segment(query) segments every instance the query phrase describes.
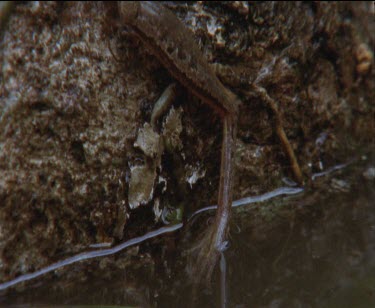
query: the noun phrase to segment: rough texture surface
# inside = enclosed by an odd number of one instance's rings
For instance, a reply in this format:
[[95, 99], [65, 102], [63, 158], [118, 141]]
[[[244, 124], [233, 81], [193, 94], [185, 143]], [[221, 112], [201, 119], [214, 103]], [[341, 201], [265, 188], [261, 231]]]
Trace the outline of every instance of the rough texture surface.
[[[189, 211], [216, 202], [219, 171], [221, 123], [211, 111], [183, 89], [174, 104], [178, 114], [161, 119], [159, 125], [162, 136], [165, 129], [166, 148], [160, 158], [146, 153], [134, 144], [139, 136], [140, 130], [149, 121], [154, 102], [172, 80], [163, 68], [119, 21], [115, 5], [98, 3], [31, 3], [18, 4], [1, 36], [0, 144], [0, 280], [8, 280], [20, 274], [32, 271], [64, 256], [78, 252], [95, 243], [114, 242], [151, 227], [160, 215], [159, 205], [190, 206]], [[199, 3], [189, 5], [169, 3], [168, 7], [194, 32], [209, 62], [217, 64], [219, 78], [241, 99], [236, 167], [235, 199], [265, 191], [277, 185], [283, 176], [288, 176], [287, 161], [273, 133], [267, 109], [251, 90], [251, 82], [264, 87], [279, 106], [284, 118], [284, 128], [296, 152], [306, 177], [312, 173], [350, 159], [360, 147], [374, 142], [374, 68], [371, 48], [374, 44], [374, 21], [370, 3], [260, 3], [255, 5], [243, 3]], [[148, 197], [141, 200], [138, 210], [130, 210], [128, 195], [133, 171], [141, 169], [148, 175]], [[192, 174], [201, 174], [193, 182]], [[178, 134], [171, 134], [173, 124]]]

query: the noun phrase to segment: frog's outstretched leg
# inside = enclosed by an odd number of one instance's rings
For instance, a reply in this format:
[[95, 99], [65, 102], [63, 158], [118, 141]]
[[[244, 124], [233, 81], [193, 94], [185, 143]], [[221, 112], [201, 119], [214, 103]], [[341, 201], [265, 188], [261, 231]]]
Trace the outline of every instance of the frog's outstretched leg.
[[192, 275], [196, 282], [209, 281], [214, 268], [220, 255], [226, 244], [232, 199], [233, 179], [233, 158], [235, 146], [235, 141], [237, 126], [237, 119], [232, 117], [230, 114], [223, 118], [223, 135], [221, 155], [221, 166], [219, 192], [218, 203], [219, 204], [214, 223], [206, 229], [206, 233], [199, 243], [199, 248], [198, 257], [192, 270]]

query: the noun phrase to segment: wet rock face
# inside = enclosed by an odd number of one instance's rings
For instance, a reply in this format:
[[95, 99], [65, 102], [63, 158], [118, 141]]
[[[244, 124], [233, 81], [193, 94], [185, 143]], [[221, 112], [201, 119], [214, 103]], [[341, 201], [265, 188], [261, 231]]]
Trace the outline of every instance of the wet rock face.
[[58, 251], [75, 252], [92, 243], [114, 241], [115, 231], [122, 236], [126, 213], [122, 206], [127, 201], [126, 189], [127, 156], [132, 153], [131, 145], [140, 120], [140, 100], [143, 95], [134, 86], [132, 94], [127, 94], [128, 85], [132, 83], [138, 84], [133, 74], [127, 72], [114, 59], [108, 48], [109, 41], [103, 30], [103, 20], [94, 13], [101, 8], [92, 4], [62, 5], [55, 3], [29, 3], [17, 7], [8, 24], [8, 30], [3, 33], [0, 107], [1, 111], [0, 160], [1, 231], [0, 235], [1, 267], [1, 277], [31, 271], [48, 261]]
[[[149, 119], [144, 116], [144, 110], [151, 109], [154, 102], [163, 89], [155, 81], [156, 75], [146, 72], [159, 64], [145, 52], [138, 53], [136, 43], [129, 39], [112, 38], [117, 31], [111, 6], [91, 3], [86, 4], [28, 3], [16, 7], [4, 32], [1, 46], [2, 60], [0, 107], [1, 114], [0, 131], [0, 197], [1, 201], [0, 222], [0, 275], [4, 280], [33, 270], [51, 262], [57, 253], [69, 254], [80, 251], [91, 244], [104, 242], [109, 243], [123, 237], [131, 209], [147, 204], [153, 200], [156, 178], [160, 168], [163, 143], [155, 131], [141, 129]], [[181, 148], [181, 110], [173, 112], [169, 120], [161, 121], [166, 127], [168, 149]]]
[[310, 84], [307, 91], [309, 99], [314, 107], [314, 113], [318, 115], [321, 119], [325, 118], [328, 122], [337, 112], [340, 112], [340, 109], [338, 105], [336, 77], [333, 65], [328, 61], [324, 60], [320, 60], [316, 65], [314, 72], [314, 76], [312, 76]]
[[[164, 89], [172, 80], [161, 66], [134, 37], [131, 33], [119, 25], [115, 5], [91, 3], [39, 3], [29, 2], [16, 7], [3, 33], [1, 43], [0, 134], [0, 276], [5, 280], [41, 267], [61, 255], [80, 251], [90, 244], [114, 241], [132, 233], [126, 226], [133, 214], [132, 208], [149, 207], [176, 203], [183, 200], [198, 207], [216, 202], [219, 169], [221, 124], [206, 107], [184, 90], [171, 109], [159, 122], [160, 131], [154, 132], [148, 125], [153, 104]], [[208, 60], [225, 67], [217, 74], [243, 101], [240, 113], [237, 156], [236, 198], [265, 191], [278, 183], [282, 175], [288, 175], [288, 165], [273, 132], [269, 114], [260, 100], [251, 91], [251, 83], [258, 82], [278, 104], [283, 113], [285, 130], [307, 175], [323, 164], [332, 164], [349, 155], [344, 153], [349, 147], [353, 153], [358, 144], [373, 140], [374, 127], [368, 124], [373, 120], [374, 74], [372, 53], [368, 46], [374, 46], [374, 25], [367, 4], [263, 3], [252, 5], [240, 2], [214, 4], [199, 2], [187, 6], [173, 2], [166, 4], [195, 34]], [[315, 141], [323, 134], [328, 136], [318, 150]]]

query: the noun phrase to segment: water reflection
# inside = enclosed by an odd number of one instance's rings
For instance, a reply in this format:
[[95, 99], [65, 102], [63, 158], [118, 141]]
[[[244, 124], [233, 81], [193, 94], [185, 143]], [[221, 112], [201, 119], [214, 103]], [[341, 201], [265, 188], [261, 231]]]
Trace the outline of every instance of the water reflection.
[[350, 191], [333, 190], [329, 180], [326, 188], [331, 192], [318, 190], [307, 193], [302, 200], [291, 200], [288, 205], [299, 209], [291, 215], [286, 209], [274, 213], [280, 217], [273, 220], [272, 226], [260, 223], [265, 220], [261, 217], [259, 225], [249, 224], [244, 217], [237, 218], [236, 223], [241, 232], [232, 234], [233, 249], [227, 253], [231, 306], [247, 307], [251, 303], [251, 307], [375, 307], [375, 216], [373, 183], [351, 183]]

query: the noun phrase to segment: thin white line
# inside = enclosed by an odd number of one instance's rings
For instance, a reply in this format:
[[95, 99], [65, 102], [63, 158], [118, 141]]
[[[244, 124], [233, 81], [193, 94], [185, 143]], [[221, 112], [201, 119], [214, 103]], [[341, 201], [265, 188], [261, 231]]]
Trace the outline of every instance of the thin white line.
[[[241, 199], [237, 200], [232, 203], [232, 207], [235, 207], [247, 205], [258, 202], [263, 202], [278, 196], [283, 195], [291, 195], [301, 193], [304, 189], [305, 188], [297, 187], [298, 188], [290, 187], [282, 187], [258, 196], [254, 196]], [[190, 220], [197, 215], [203, 212], [211, 210], [215, 210], [217, 207], [217, 205], [211, 205], [213, 206], [208, 206], [201, 209], [200, 209], [192, 214], [189, 219]]]
[[313, 174], [311, 177], [312, 180], [314, 180], [319, 177], [327, 175], [337, 170], [343, 169], [344, 168], [350, 164], [351, 162], [347, 163], [341, 164], [328, 168], [327, 170], [317, 173]]
[[23, 275], [19, 276], [16, 278], [7, 282], [0, 284], [0, 290], [4, 290], [16, 284], [32, 279], [76, 262], [109, 255], [114, 254], [128, 247], [145, 241], [151, 238], [167, 233], [175, 231], [181, 228], [184, 224], [180, 223], [175, 225], [161, 228], [150, 232], [142, 236], [134, 238], [121, 244], [109, 249], [96, 250], [82, 253], [52, 264], [37, 271]]

